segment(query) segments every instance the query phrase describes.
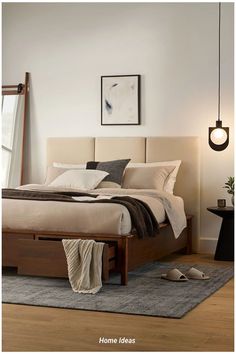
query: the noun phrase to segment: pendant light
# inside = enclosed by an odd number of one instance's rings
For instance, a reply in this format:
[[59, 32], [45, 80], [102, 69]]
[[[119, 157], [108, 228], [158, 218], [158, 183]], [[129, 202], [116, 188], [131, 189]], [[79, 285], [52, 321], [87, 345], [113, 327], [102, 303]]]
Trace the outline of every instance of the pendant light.
[[219, 35], [218, 40], [219, 38], [219, 43], [218, 50], [219, 48], [218, 57], [218, 109], [218, 118], [216, 122], [216, 126], [214, 127], [209, 127], [209, 144], [212, 149], [216, 151], [221, 151], [227, 148], [227, 147], [229, 143], [229, 128], [227, 127], [223, 127], [222, 125], [222, 121], [220, 118], [220, 113], [221, 108], [220, 103], [221, 96], [220, 85], [220, 77], [221, 71], [220, 73], [221, 65], [221, 45], [220, 37], [221, 33], [221, 3], [219, 3]]

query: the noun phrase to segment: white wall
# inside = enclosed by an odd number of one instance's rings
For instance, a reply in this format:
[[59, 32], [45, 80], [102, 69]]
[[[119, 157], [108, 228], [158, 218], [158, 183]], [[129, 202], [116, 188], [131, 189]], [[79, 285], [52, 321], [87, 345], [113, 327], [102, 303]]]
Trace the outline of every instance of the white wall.
[[[4, 3], [3, 8], [3, 84], [22, 82], [26, 70], [31, 73], [30, 121], [28, 127], [28, 162], [25, 173], [27, 182], [43, 182], [45, 173], [45, 148], [46, 138], [50, 136], [158, 136], [192, 135], [201, 137], [201, 248], [213, 247], [219, 231], [220, 219], [206, 211], [207, 206], [216, 205], [216, 198], [229, 198], [222, 187], [227, 177], [233, 173], [233, 4], [222, 3], [222, 116], [224, 125], [230, 127], [230, 146], [224, 152], [215, 152], [208, 147], [207, 140], [208, 125], [212, 126], [217, 118], [217, 95], [218, 3], [92, 3]], [[141, 98], [141, 114], [142, 124], [138, 126], [129, 126], [106, 127], [100, 125], [100, 75], [142, 74]]]

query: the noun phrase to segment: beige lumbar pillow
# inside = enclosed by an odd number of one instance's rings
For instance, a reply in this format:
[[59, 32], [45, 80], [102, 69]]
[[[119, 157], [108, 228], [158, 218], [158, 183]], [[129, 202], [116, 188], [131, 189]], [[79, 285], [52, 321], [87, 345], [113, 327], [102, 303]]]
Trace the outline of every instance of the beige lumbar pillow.
[[53, 162], [53, 167], [61, 168], [66, 169], [86, 169], [86, 164], [70, 164], [57, 162]]
[[166, 180], [175, 167], [176, 166], [162, 166], [158, 167], [151, 167], [147, 168], [143, 167], [132, 167], [126, 170], [124, 178], [122, 187], [128, 189], [154, 189], [162, 191], [164, 189], [164, 185]]

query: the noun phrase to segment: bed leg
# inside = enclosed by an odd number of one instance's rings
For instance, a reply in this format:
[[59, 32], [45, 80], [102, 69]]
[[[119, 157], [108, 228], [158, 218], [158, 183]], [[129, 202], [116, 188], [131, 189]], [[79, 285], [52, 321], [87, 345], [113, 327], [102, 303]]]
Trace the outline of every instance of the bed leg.
[[104, 282], [108, 281], [109, 279], [109, 259], [108, 252], [109, 248], [108, 244], [105, 243], [104, 245], [102, 259], [102, 278]]
[[121, 285], [127, 285], [128, 281], [128, 239], [125, 235], [121, 240]]
[[192, 216], [188, 216], [187, 219], [187, 241], [186, 254], [192, 254]]

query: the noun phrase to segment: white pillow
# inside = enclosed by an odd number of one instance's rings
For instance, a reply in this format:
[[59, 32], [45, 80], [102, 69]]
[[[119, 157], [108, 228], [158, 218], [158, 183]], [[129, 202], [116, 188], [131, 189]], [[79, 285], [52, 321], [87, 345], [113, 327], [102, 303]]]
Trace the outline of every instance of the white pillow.
[[166, 180], [164, 184], [164, 191], [169, 192], [167, 193], [173, 194], [174, 188], [175, 183], [179, 168], [181, 164], [181, 160], [175, 160], [173, 161], [164, 161], [160, 162], [140, 163], [129, 163], [128, 167], [126, 168], [128, 169], [132, 167], [146, 167], [165, 166], [175, 166], [174, 170], [170, 173]]
[[86, 164], [69, 164], [57, 162], [53, 162], [53, 167], [68, 169], [84, 169], [86, 168]]
[[83, 190], [87, 190], [96, 188], [97, 186], [109, 173], [108, 173], [104, 171], [96, 170], [82, 170], [76, 169], [78, 170], [69, 170], [65, 172], [52, 181], [49, 185], [50, 186], [65, 188], [70, 188]]

